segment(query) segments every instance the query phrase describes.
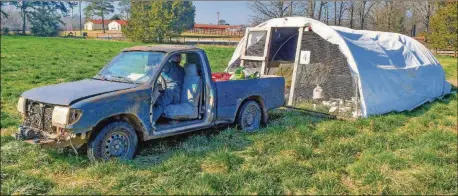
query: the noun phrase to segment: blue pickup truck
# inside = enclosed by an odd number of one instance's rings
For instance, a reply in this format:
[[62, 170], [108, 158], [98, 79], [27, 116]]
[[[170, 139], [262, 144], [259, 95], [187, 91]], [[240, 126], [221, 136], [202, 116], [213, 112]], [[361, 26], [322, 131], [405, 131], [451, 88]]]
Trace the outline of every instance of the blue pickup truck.
[[[19, 139], [46, 147], [59, 148], [71, 147], [75, 150], [86, 144], [88, 157], [92, 160], [106, 160], [114, 157], [122, 159], [130, 159], [134, 157], [139, 142], [150, 140], [226, 124], [236, 123], [238, 128], [247, 131], [255, 130], [263, 123], [267, 123], [269, 110], [279, 107], [284, 105], [284, 90], [285, 82], [283, 77], [266, 76], [250, 79], [233, 80], [215, 79], [211, 72], [210, 66], [204, 50], [191, 46], [157, 45], [159, 46], [138, 46], [125, 49], [111, 61], [93, 78], [41, 87], [24, 92], [19, 99], [17, 108], [23, 117], [23, 121], [14, 137]], [[164, 66], [175, 55], [182, 55], [182, 65], [185, 71], [180, 102], [167, 107], [157, 121], [153, 121], [156, 101], [164, 92], [167, 84], [161, 74]]]

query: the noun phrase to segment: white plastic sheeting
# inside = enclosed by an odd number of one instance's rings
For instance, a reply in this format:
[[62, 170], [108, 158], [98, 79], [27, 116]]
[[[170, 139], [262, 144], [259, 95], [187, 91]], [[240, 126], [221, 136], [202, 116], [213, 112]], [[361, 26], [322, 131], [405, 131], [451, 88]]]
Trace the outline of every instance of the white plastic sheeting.
[[[331, 43], [338, 45], [341, 52], [346, 56], [349, 68], [353, 76], [357, 78], [361, 100], [361, 113], [364, 118], [369, 115], [382, 114], [394, 111], [401, 111], [413, 109], [426, 102], [431, 101], [446, 94], [450, 93], [451, 85], [445, 80], [445, 73], [438, 61], [427, 48], [417, 41], [407, 36], [396, 33], [383, 32], [360, 30], [355, 30], [343, 27], [329, 26], [323, 23], [309, 18], [301, 17], [287, 17], [268, 20], [255, 28], [286, 27], [302, 27], [308, 24], [311, 26], [312, 31]], [[233, 68], [233, 63], [241, 57], [241, 53], [244, 47], [246, 36], [240, 42], [235, 51], [228, 65], [228, 69]]]

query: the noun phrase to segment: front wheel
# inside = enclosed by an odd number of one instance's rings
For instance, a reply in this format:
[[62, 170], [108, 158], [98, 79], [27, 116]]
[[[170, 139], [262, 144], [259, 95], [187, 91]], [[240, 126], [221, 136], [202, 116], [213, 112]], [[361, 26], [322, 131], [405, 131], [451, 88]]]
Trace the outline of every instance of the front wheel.
[[87, 152], [88, 156], [91, 161], [102, 160], [108, 160], [113, 158], [117, 158], [125, 160], [133, 158], [135, 154], [138, 142], [138, 138], [134, 130], [130, 124], [126, 122], [121, 121], [117, 121], [108, 124], [98, 133], [94, 139], [89, 142]]
[[259, 128], [260, 126], [261, 121], [262, 117], [261, 109], [258, 103], [254, 101], [246, 101], [241, 107], [238, 114], [237, 123], [238, 127], [244, 131], [250, 132], [255, 130]]

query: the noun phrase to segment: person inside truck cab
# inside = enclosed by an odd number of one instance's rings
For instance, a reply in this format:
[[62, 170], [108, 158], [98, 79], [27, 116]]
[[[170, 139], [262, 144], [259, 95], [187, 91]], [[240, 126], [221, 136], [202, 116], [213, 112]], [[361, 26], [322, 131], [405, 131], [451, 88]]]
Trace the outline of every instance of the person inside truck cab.
[[156, 122], [163, 113], [167, 106], [174, 104], [178, 104], [180, 101], [181, 90], [184, 76], [184, 70], [182, 66], [180, 66], [181, 59], [181, 55], [179, 54], [173, 56], [167, 61], [162, 70], [161, 75], [165, 82], [166, 86], [163, 93], [158, 99], [155, 104], [153, 110], [153, 121]]

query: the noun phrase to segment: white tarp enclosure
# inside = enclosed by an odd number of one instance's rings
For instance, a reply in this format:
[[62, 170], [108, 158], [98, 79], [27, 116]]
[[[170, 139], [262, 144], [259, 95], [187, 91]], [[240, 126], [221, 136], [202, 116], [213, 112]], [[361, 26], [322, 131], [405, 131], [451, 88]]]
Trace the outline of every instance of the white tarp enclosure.
[[247, 73], [260, 72], [262, 76], [275, 75], [281, 75], [285, 77], [287, 90], [285, 94], [288, 105], [299, 106], [326, 113], [356, 117], [387, 113], [393, 111], [411, 110], [424, 103], [449, 93], [452, 87], [445, 79], [445, 73], [440, 64], [427, 48], [415, 40], [407, 36], [394, 33], [359, 30], [327, 25], [312, 19], [301, 17], [288, 17], [269, 20], [255, 27], [249, 28], [237, 47], [228, 66], [226, 71], [233, 72], [238, 66], [244, 66]]

